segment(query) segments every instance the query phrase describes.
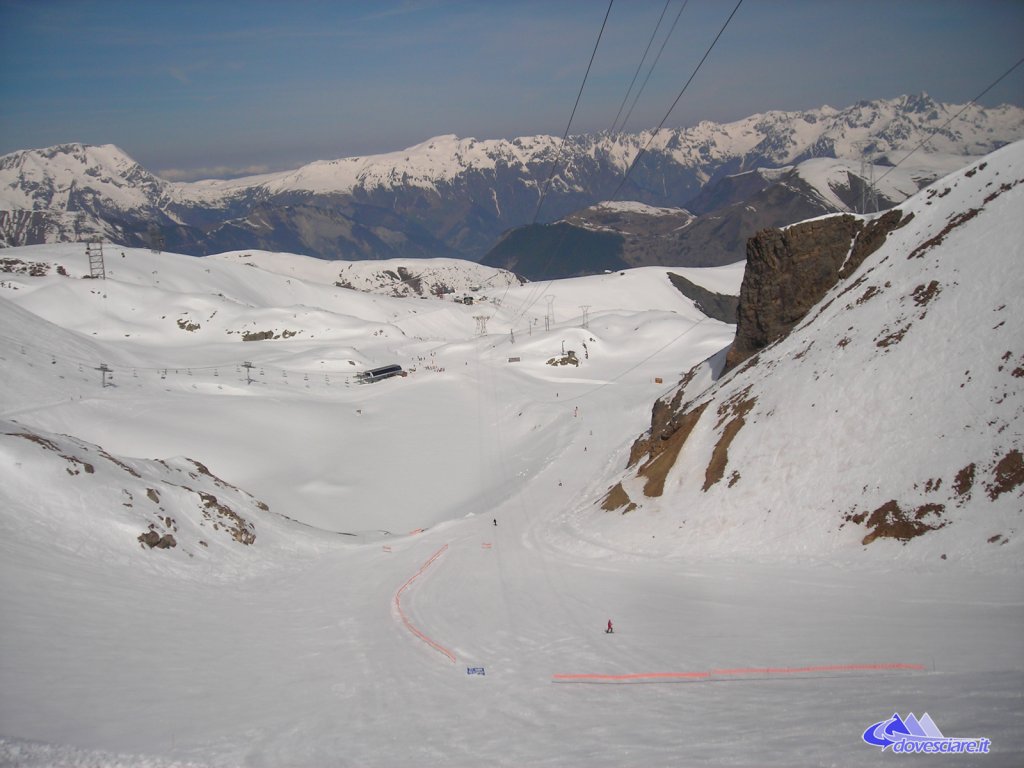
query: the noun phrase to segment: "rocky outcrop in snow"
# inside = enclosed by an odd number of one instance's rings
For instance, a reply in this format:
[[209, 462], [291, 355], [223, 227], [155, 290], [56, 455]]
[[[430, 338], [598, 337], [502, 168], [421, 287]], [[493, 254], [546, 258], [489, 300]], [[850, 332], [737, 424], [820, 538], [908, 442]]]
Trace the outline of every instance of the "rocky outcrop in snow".
[[845, 547], [907, 545], [921, 557], [1019, 559], [1024, 521], [1024, 393], [1019, 383], [1024, 374], [1024, 319], [1014, 308], [1024, 287], [1015, 266], [1023, 255], [1024, 225], [1018, 214], [1024, 192], [1024, 143], [1018, 143], [938, 182], [889, 214], [864, 219], [838, 216], [759, 234], [751, 243], [736, 340], [729, 352], [730, 371], [720, 376], [723, 353], [688, 372], [674, 392], [654, 404], [651, 429], [633, 444], [628, 474], [604, 496], [603, 508], [624, 513], [654, 515], [655, 528], [679, 549], [698, 549], [713, 540], [719, 550], [769, 546], [822, 553]]
[[[68, 541], [76, 543], [77, 551], [99, 559], [170, 549], [175, 557], [202, 560], [233, 558], [236, 547], [251, 545], [258, 539], [255, 521], [271, 519], [267, 505], [212, 474], [202, 463], [190, 459], [146, 460], [114, 456], [101, 447], [67, 435], [57, 435], [9, 421], [0, 422], [0, 444], [9, 455], [17, 458], [18, 471], [12, 475], [10, 493], [19, 493], [17, 504], [33, 510], [38, 504], [48, 511], [45, 517], [36, 514], [37, 525], [31, 529], [44, 546], [51, 536], [53, 546], [65, 546]], [[46, 489], [59, 482], [73, 482], [77, 503], [59, 508], [42, 502]]]
[[768, 229], [758, 232], [747, 244], [747, 263], [741, 288], [736, 339], [728, 352], [726, 370], [734, 367], [789, 332], [836, 283], [852, 274], [866, 258], [883, 244], [888, 233], [909, 221], [900, 210], [893, 210], [865, 224], [863, 219], [849, 215], [829, 217], [799, 224], [785, 229]]

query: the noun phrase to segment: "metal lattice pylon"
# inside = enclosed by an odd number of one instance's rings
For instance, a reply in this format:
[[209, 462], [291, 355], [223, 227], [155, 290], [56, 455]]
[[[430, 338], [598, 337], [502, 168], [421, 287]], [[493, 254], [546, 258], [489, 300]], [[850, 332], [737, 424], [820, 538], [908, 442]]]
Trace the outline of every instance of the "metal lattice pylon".
[[90, 275], [92, 278], [105, 279], [105, 267], [103, 251], [103, 243], [101, 239], [95, 239], [86, 243], [86, 253], [88, 258], [90, 269]]
[[148, 227], [147, 238], [152, 253], [157, 254], [161, 253], [164, 246], [165, 240], [163, 235], [160, 230], [159, 226], [153, 221]]
[[868, 153], [868, 148], [872, 142], [862, 141], [854, 145], [860, 152], [860, 167], [861, 191], [859, 213], [864, 214], [878, 212], [878, 201], [874, 175], [875, 167]]

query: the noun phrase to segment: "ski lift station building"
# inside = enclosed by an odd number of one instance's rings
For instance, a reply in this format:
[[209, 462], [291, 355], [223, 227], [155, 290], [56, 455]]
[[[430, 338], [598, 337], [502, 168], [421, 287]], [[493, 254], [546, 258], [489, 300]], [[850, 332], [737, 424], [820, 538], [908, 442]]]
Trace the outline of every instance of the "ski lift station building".
[[356, 373], [355, 378], [361, 383], [372, 383], [395, 376], [405, 376], [406, 374], [400, 365], [396, 364], [392, 364]]

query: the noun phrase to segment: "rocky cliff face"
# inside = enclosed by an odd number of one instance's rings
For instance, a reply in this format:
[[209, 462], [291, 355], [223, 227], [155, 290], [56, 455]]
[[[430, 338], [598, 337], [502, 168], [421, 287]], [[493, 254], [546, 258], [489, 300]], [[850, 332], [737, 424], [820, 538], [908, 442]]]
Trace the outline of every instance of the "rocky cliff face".
[[786, 335], [837, 282], [852, 273], [866, 258], [883, 244], [888, 233], [909, 221], [899, 210], [893, 210], [865, 225], [862, 219], [849, 215], [835, 216], [803, 223], [784, 229], [766, 229], [757, 233], [747, 244], [747, 263], [742, 284], [737, 315], [737, 335], [727, 355], [726, 370], [733, 368], [765, 347]]
[[600, 508], [622, 514], [602, 518], [599, 535], [619, 542], [637, 514], [659, 528], [647, 551], [763, 551], [767, 547], [817, 553], [870, 549], [901, 557], [903, 546], [934, 562], [966, 557], [1021, 562], [1007, 548], [1020, 545], [1024, 484], [1022, 317], [1013, 311], [1022, 289], [1018, 270], [1024, 226], [1019, 214], [1024, 186], [1024, 143], [1017, 143], [948, 176], [886, 214], [868, 218], [840, 215], [758, 233], [750, 242], [735, 343], [687, 372], [677, 387], [654, 404], [650, 429], [633, 443], [627, 468], [605, 496]]
[[[859, 266], [885, 243], [888, 234], [910, 222], [914, 216], [895, 209], [867, 222], [850, 214], [807, 221], [784, 229], [763, 229], [748, 241], [746, 267], [736, 314], [737, 330], [733, 344], [714, 358], [688, 372], [672, 396], [655, 402], [650, 430], [635, 441], [630, 451], [629, 467], [637, 466], [637, 476], [643, 479], [645, 496], [660, 496], [667, 475], [690, 434], [702, 416], [707, 403], [695, 407], [687, 398], [700, 388], [701, 379], [707, 384], [749, 360], [754, 363], [758, 352], [784, 339], [836, 284], [853, 274]], [[745, 424], [745, 416], [755, 402], [742, 391], [718, 407], [718, 422], [732, 424], [733, 434]], [[622, 508], [625, 491], [617, 486], [605, 499], [605, 509]], [[721, 443], [720, 465], [731, 438], [726, 432]], [[715, 481], [715, 460], [708, 467], [708, 481]]]

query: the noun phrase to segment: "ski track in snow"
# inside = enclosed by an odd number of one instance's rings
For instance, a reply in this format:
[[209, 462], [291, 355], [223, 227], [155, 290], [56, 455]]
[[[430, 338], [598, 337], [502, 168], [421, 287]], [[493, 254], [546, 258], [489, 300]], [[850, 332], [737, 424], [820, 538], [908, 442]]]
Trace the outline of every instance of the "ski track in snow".
[[453, 664], [458, 660], [452, 652], [428, 636], [409, 621], [401, 606], [401, 596], [404, 591], [429, 568], [431, 564], [447, 550], [448, 545], [444, 545], [431, 556], [410, 579], [403, 584], [396, 593], [394, 599], [394, 604], [403, 624], [411, 633], [449, 659]]

